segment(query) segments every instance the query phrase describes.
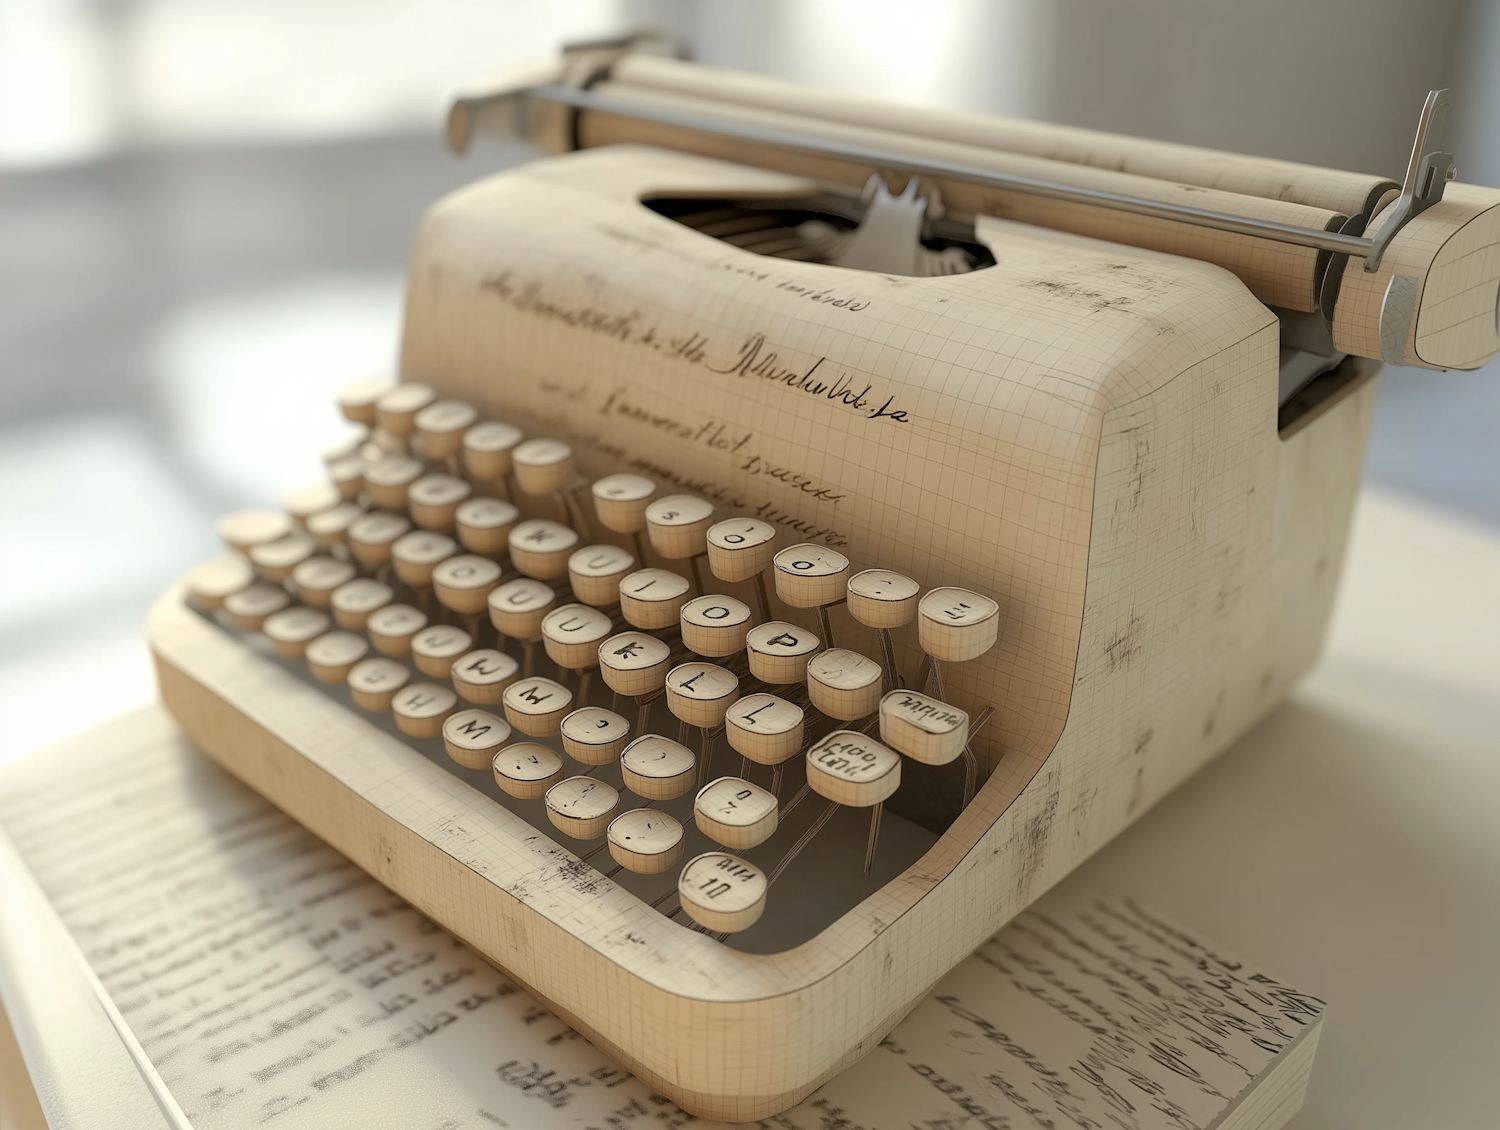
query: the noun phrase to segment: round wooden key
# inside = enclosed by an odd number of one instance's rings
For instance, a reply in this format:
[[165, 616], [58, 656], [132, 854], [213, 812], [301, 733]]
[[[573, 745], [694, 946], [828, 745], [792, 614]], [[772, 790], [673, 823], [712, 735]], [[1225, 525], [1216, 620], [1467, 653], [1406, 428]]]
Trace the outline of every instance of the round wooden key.
[[216, 525], [216, 532], [227, 547], [245, 555], [252, 547], [275, 541], [293, 532], [293, 521], [284, 513], [262, 509], [246, 509], [231, 513], [219, 519]]
[[576, 760], [588, 765], [600, 765], [612, 763], [619, 758], [629, 739], [630, 724], [625, 718], [611, 711], [597, 707], [584, 707], [570, 713], [561, 721], [560, 732], [565, 751]]
[[420, 437], [424, 453], [430, 460], [444, 460], [462, 450], [464, 433], [477, 423], [478, 411], [472, 406], [459, 400], [442, 400], [428, 405], [417, 412], [414, 418], [415, 429]]
[[404, 583], [419, 588], [432, 584], [434, 570], [438, 564], [454, 556], [459, 548], [455, 540], [444, 534], [425, 530], [419, 530], [405, 534], [392, 545], [391, 558], [397, 575]]
[[502, 703], [507, 721], [518, 731], [532, 737], [558, 736], [562, 719], [571, 711], [573, 700], [572, 692], [553, 680], [537, 676], [532, 676], [511, 683], [502, 694]]
[[345, 502], [313, 515], [307, 519], [306, 528], [318, 545], [325, 548], [346, 542], [350, 526], [366, 512], [358, 505], [351, 502]]
[[622, 813], [609, 824], [606, 832], [610, 854], [616, 863], [633, 873], [648, 875], [661, 874], [676, 864], [682, 855], [684, 838], [682, 825], [672, 816], [651, 808], [636, 808]]
[[681, 609], [687, 601], [691, 586], [688, 581], [677, 573], [662, 569], [648, 568], [631, 573], [619, 583], [619, 599], [624, 619], [637, 628], [655, 630], [671, 627], [679, 622]]
[[612, 622], [607, 615], [587, 605], [574, 603], [556, 608], [544, 617], [541, 624], [541, 633], [547, 654], [559, 667], [575, 670], [590, 668], [597, 665], [599, 644], [612, 633]]
[[358, 578], [337, 587], [331, 596], [330, 605], [336, 622], [343, 628], [357, 631], [365, 628], [369, 618], [375, 611], [392, 603], [395, 591], [387, 584], [368, 578]]
[[367, 463], [360, 455], [352, 455], [329, 464], [328, 471], [330, 479], [345, 500], [353, 501], [364, 489], [364, 472]]
[[467, 654], [472, 650], [473, 641], [469, 633], [457, 627], [449, 625], [433, 625], [424, 628], [416, 633], [411, 639], [411, 653], [415, 666], [424, 674], [437, 678], [449, 678], [453, 664], [458, 658]]
[[748, 781], [735, 777], [722, 777], [710, 783], [698, 792], [694, 802], [694, 821], [699, 830], [719, 845], [738, 851], [748, 850], [757, 846], [773, 835], [777, 827], [778, 801], [771, 792]]
[[410, 681], [410, 673], [406, 666], [393, 659], [374, 657], [357, 662], [349, 671], [347, 683], [355, 703], [365, 710], [373, 712], [387, 712], [396, 693]]
[[410, 654], [412, 638], [429, 623], [427, 615], [416, 608], [405, 604], [388, 604], [371, 614], [366, 623], [366, 629], [375, 650], [387, 656], [400, 657]]
[[368, 427], [357, 426], [350, 429], [339, 439], [325, 446], [321, 452], [321, 457], [325, 465], [330, 467], [346, 459], [358, 456], [360, 451], [369, 439], [370, 432]]
[[853, 731], [841, 730], [827, 735], [813, 745], [807, 753], [807, 781], [812, 790], [825, 798], [846, 806], [869, 807], [882, 802], [893, 794], [900, 785], [901, 761], [899, 755], [879, 742]]
[[923, 651], [937, 660], [963, 663], [987, 652], [997, 640], [1000, 619], [999, 606], [994, 600], [965, 589], [946, 587], [930, 590], [920, 601], [918, 613], [919, 638]]
[[435, 567], [431, 577], [437, 599], [445, 607], [464, 616], [476, 615], [486, 609], [489, 595], [498, 585], [502, 572], [500, 565], [488, 557], [466, 554], [447, 558]]
[[638, 795], [653, 801], [669, 800], [684, 795], [694, 787], [697, 760], [691, 750], [677, 742], [657, 734], [645, 734], [629, 743], [619, 757], [624, 785]]
[[411, 485], [423, 475], [424, 467], [420, 460], [404, 455], [387, 455], [365, 467], [364, 478], [366, 489], [377, 505], [391, 509], [399, 509], [406, 506]]
[[836, 550], [803, 542], [776, 553], [773, 559], [776, 593], [783, 602], [793, 608], [812, 608], [833, 604], [844, 598], [850, 571], [850, 560]]
[[793, 703], [768, 693], [757, 693], [738, 699], [725, 715], [726, 736], [732, 749], [760, 765], [780, 765], [793, 757], [802, 747], [804, 736], [804, 710]]
[[359, 381], [344, 387], [337, 395], [337, 403], [344, 417], [351, 421], [371, 426], [377, 423], [376, 402], [385, 394], [396, 387], [392, 382], [378, 377]]
[[375, 423], [389, 435], [404, 439], [416, 431], [416, 414], [436, 400], [434, 389], [420, 383], [403, 383], [394, 386], [379, 396], [375, 402], [376, 418]]
[[619, 602], [619, 583], [636, 568], [635, 556], [622, 548], [607, 543], [577, 549], [568, 559], [568, 577], [574, 593], [579, 601], [597, 607], [609, 607]]
[[292, 571], [291, 580], [304, 604], [317, 608], [329, 608], [334, 590], [354, 579], [355, 569], [352, 563], [324, 556], [314, 556], [298, 564]]
[[310, 673], [322, 683], [345, 683], [352, 667], [368, 655], [369, 645], [366, 637], [347, 631], [331, 631], [310, 642], [304, 654]]
[[193, 602], [205, 610], [212, 611], [222, 608], [227, 597], [250, 586], [255, 580], [253, 568], [243, 555], [225, 555], [205, 562], [189, 570], [183, 577], [184, 589]]
[[463, 546], [471, 552], [497, 557], [506, 551], [511, 531], [520, 519], [520, 511], [510, 503], [495, 498], [471, 498], [458, 505], [455, 512], [455, 521], [458, 539]]
[[656, 484], [650, 479], [636, 474], [622, 473], [604, 477], [594, 482], [591, 487], [597, 518], [604, 527], [615, 532], [625, 534], [640, 532], [646, 528], [645, 510], [656, 492]]
[[710, 568], [716, 578], [729, 582], [747, 581], [761, 573], [773, 563], [777, 533], [776, 527], [754, 518], [734, 518], [717, 523], [708, 530], [706, 540]]
[[961, 755], [966, 747], [969, 719], [965, 711], [924, 694], [898, 689], [885, 695], [880, 702], [880, 736], [886, 744], [917, 761], [933, 765], [947, 764]]
[[431, 683], [418, 683], [405, 686], [392, 697], [392, 710], [398, 729], [410, 736], [420, 738], [437, 737], [442, 731], [444, 721], [455, 710], [458, 700], [454, 690]]
[[557, 597], [553, 589], [541, 581], [525, 578], [518, 578], [500, 585], [489, 593], [487, 600], [491, 621], [498, 631], [509, 637], [525, 640], [539, 636], [542, 619], [556, 604]]
[[522, 431], [512, 425], [496, 421], [487, 421], [476, 424], [465, 432], [462, 439], [463, 459], [471, 475], [480, 479], [500, 479], [512, 473], [512, 451], [523, 439]]
[[819, 653], [807, 665], [807, 685], [810, 699], [820, 712], [832, 718], [847, 721], [863, 718], [875, 712], [878, 707], [882, 690], [883, 670], [880, 664], [865, 656], [847, 649], [835, 648]]
[[750, 608], [742, 602], [732, 597], [719, 595], [697, 597], [683, 605], [680, 615], [680, 626], [683, 643], [694, 652], [708, 657], [721, 657], [734, 654], [744, 649], [753, 616]]
[[508, 542], [511, 560], [516, 569], [525, 575], [540, 580], [559, 579], [567, 575], [569, 557], [578, 546], [579, 536], [573, 529], [560, 523], [545, 519], [531, 519], [519, 523], [512, 529]]
[[408, 491], [407, 505], [415, 523], [423, 529], [447, 532], [455, 528], [457, 507], [472, 494], [473, 487], [466, 481], [446, 474], [428, 474], [413, 482]]
[[296, 524], [305, 527], [307, 521], [310, 517], [340, 504], [344, 499], [341, 491], [333, 483], [319, 482], [288, 493], [283, 500], [283, 508]]
[[303, 531], [297, 530], [282, 539], [254, 546], [249, 550], [249, 558], [259, 574], [267, 580], [280, 582], [289, 578], [297, 565], [311, 557], [317, 551], [317, 544], [312, 537]]
[[665, 683], [668, 706], [674, 716], [690, 725], [712, 730], [721, 724], [729, 707], [739, 698], [739, 683], [733, 672], [715, 664], [688, 662], [669, 670]]
[[520, 668], [516, 660], [499, 650], [486, 648], [469, 652], [456, 659], [450, 667], [449, 674], [456, 691], [465, 701], [482, 705], [494, 705], [503, 701], [504, 692], [518, 677]]
[[561, 781], [547, 790], [545, 797], [546, 810], [550, 822], [560, 831], [576, 839], [587, 840], [596, 838], [604, 833], [620, 808], [619, 792], [606, 783], [589, 777], [576, 776]]
[[759, 679], [769, 684], [788, 684], [800, 682], [805, 678], [809, 660], [823, 646], [818, 636], [809, 630], [787, 622], [774, 621], [753, 627], [746, 637], [747, 658], [751, 672]]
[[682, 907], [695, 921], [706, 929], [720, 933], [732, 933], [745, 930], [758, 921], [764, 911], [769, 882], [765, 873], [748, 862], [725, 852], [710, 852], [695, 857], [683, 869], [679, 877], [678, 892]]
[[381, 565], [391, 561], [393, 544], [411, 530], [411, 523], [404, 515], [381, 511], [366, 514], [352, 522], [348, 529], [348, 543], [352, 554], [359, 563], [369, 567]]
[[302, 658], [311, 641], [328, 632], [332, 625], [330, 617], [324, 612], [304, 606], [293, 606], [272, 614], [265, 619], [262, 630], [279, 653], [290, 658]]
[[442, 734], [445, 750], [454, 761], [466, 768], [477, 770], [491, 767], [495, 755], [510, 738], [512, 728], [504, 720], [487, 711], [471, 708], [456, 711], [448, 716], [443, 723]]
[[497, 786], [509, 795], [526, 800], [539, 799], [563, 779], [564, 765], [562, 757], [549, 747], [537, 743], [523, 742], [502, 748], [494, 754], [490, 762]]
[[916, 615], [919, 587], [916, 581], [899, 573], [883, 569], [871, 569], [856, 574], [849, 579], [847, 586], [847, 608], [855, 620], [869, 627], [888, 630], [900, 627], [910, 622]]
[[598, 655], [603, 681], [616, 693], [633, 696], [649, 694], [662, 688], [670, 665], [671, 649], [666, 643], [653, 636], [640, 632], [626, 632], [612, 636], [599, 646]]
[[713, 525], [714, 505], [707, 500], [693, 495], [675, 494], [656, 499], [646, 507], [645, 516], [648, 534], [653, 548], [663, 557], [669, 559], [686, 559], [707, 553], [707, 530]]
[[575, 473], [572, 448], [560, 440], [548, 438], [536, 438], [519, 444], [512, 451], [512, 471], [521, 490], [532, 496], [549, 495], [567, 489], [572, 483]]
[[224, 603], [224, 608], [236, 626], [245, 630], [260, 630], [268, 616], [285, 608], [290, 604], [290, 597], [283, 587], [258, 581], [226, 597]]

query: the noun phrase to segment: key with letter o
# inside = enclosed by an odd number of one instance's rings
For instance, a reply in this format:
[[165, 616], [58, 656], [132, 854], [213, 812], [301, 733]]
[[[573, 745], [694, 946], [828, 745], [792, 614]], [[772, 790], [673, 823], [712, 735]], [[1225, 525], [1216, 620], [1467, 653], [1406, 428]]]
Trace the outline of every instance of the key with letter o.
[[508, 542], [511, 560], [517, 570], [527, 576], [540, 580], [560, 579], [568, 574], [568, 558], [578, 546], [579, 536], [573, 529], [560, 523], [545, 519], [531, 519], [519, 523], [512, 529]]
[[458, 539], [469, 552], [497, 556], [507, 551], [510, 533], [520, 518], [520, 511], [510, 503], [495, 498], [471, 498], [459, 505], [454, 513]]
[[807, 780], [813, 791], [839, 804], [856, 807], [869, 807], [882, 802], [893, 794], [900, 785], [901, 766], [900, 755], [879, 742], [853, 731], [842, 730], [831, 733], [814, 744], [807, 754]]
[[573, 693], [553, 680], [536, 675], [513, 682], [503, 692], [502, 701], [507, 721], [518, 731], [532, 737], [547, 737], [559, 734], [561, 721], [572, 709]]
[[441, 733], [444, 721], [454, 710], [458, 701], [455, 693], [449, 688], [430, 683], [419, 683], [406, 686], [396, 693], [392, 701], [392, 711], [398, 728], [410, 736], [421, 738], [435, 737]]
[[539, 636], [542, 619], [556, 604], [556, 594], [551, 587], [540, 581], [527, 578], [518, 578], [500, 585], [489, 593], [487, 600], [492, 623], [498, 631], [509, 637], [525, 640]]
[[447, 535], [424, 530], [418, 530], [404, 535], [393, 544], [391, 555], [397, 577], [415, 588], [424, 588], [432, 583], [434, 569], [440, 563], [454, 556], [458, 551], [458, 544]]
[[653, 480], [639, 475], [624, 473], [604, 477], [594, 482], [591, 488], [598, 520], [606, 529], [623, 534], [640, 532], [646, 528], [645, 512], [657, 489]]
[[308, 643], [304, 656], [311, 674], [321, 682], [336, 684], [345, 682], [352, 667], [368, 655], [369, 645], [366, 637], [345, 631], [331, 631]]
[[388, 604], [371, 614], [366, 623], [366, 629], [374, 649], [386, 656], [400, 657], [410, 654], [411, 641], [416, 633], [427, 626], [428, 618], [425, 613], [411, 606], [403, 604]]
[[443, 606], [461, 615], [470, 616], [476, 615], [486, 609], [489, 595], [498, 585], [501, 575], [500, 565], [489, 558], [471, 554], [465, 554], [447, 558], [436, 566], [432, 573], [432, 581], [437, 598]]
[[336, 588], [329, 601], [335, 620], [342, 628], [358, 631], [365, 629], [369, 618], [375, 611], [392, 603], [394, 599], [394, 591], [389, 585], [369, 578], [356, 578]]
[[381, 430], [392, 436], [404, 439], [416, 431], [416, 414], [436, 400], [436, 394], [430, 387], [417, 383], [402, 383], [392, 387], [378, 397], [375, 402], [376, 422]]
[[368, 567], [378, 566], [391, 561], [393, 544], [411, 530], [411, 523], [405, 516], [389, 512], [372, 512], [354, 520], [348, 528], [348, 541], [351, 553], [358, 562]]
[[774, 526], [754, 518], [736, 518], [717, 523], [708, 530], [706, 540], [710, 568], [716, 578], [730, 582], [746, 581], [758, 575], [771, 565], [774, 556], [777, 531]]
[[671, 649], [665, 642], [641, 632], [624, 632], [609, 638], [599, 646], [598, 655], [603, 681], [616, 693], [632, 696], [646, 695], [661, 689], [664, 685], [671, 658]]
[[272, 614], [265, 620], [262, 629], [279, 653], [289, 658], [301, 658], [312, 641], [328, 632], [331, 626], [331, 619], [326, 613], [304, 606], [293, 606]]
[[757, 693], [738, 699], [725, 715], [726, 736], [732, 749], [758, 764], [776, 766], [790, 759], [801, 749], [804, 738], [804, 712], [800, 707], [780, 697], [764, 693]]
[[546, 792], [545, 801], [548, 818], [557, 829], [574, 838], [585, 840], [593, 839], [603, 834], [620, 809], [619, 792], [604, 782], [585, 776], [576, 776], [561, 781]]
[[510, 738], [512, 728], [504, 720], [487, 711], [472, 708], [460, 710], [449, 715], [443, 724], [442, 731], [445, 750], [454, 761], [468, 769], [480, 770], [491, 767], [495, 755]]
[[360, 661], [351, 668], [347, 678], [347, 684], [357, 705], [370, 712], [388, 712], [395, 694], [410, 681], [410, 673], [404, 665], [393, 659], [376, 657]]
[[345, 419], [373, 427], [377, 421], [376, 404], [380, 397], [396, 387], [393, 383], [382, 378], [372, 378], [355, 382], [341, 389], [337, 395], [337, 402]]
[[407, 504], [416, 525], [426, 530], [449, 531], [454, 529], [458, 507], [472, 494], [472, 487], [467, 481], [444, 474], [429, 474], [418, 479], [409, 487]]
[[568, 561], [568, 576], [574, 594], [580, 602], [597, 607], [609, 607], [619, 602], [619, 583], [636, 568], [635, 556], [622, 548], [605, 543], [582, 548], [571, 554]]
[[523, 742], [502, 748], [494, 754], [491, 760], [492, 770], [498, 787], [509, 795], [528, 800], [541, 798], [562, 779], [564, 764], [561, 756], [548, 747], [537, 743]]
[[804, 543], [780, 551], [773, 557], [776, 593], [783, 602], [794, 608], [823, 607], [843, 599], [850, 572], [850, 562], [844, 555], [830, 548]]
[[449, 625], [432, 625], [421, 630], [412, 637], [411, 652], [415, 666], [424, 674], [438, 678], [450, 677], [453, 664], [458, 658], [472, 651], [472, 639], [469, 633], [457, 627]]
[[612, 763], [619, 758], [628, 741], [630, 728], [629, 722], [618, 714], [600, 707], [584, 707], [570, 713], [561, 721], [560, 732], [565, 751], [576, 760], [588, 765], [600, 765]]
[[311, 607], [322, 608], [329, 607], [334, 590], [354, 579], [356, 570], [351, 563], [322, 556], [314, 556], [298, 564], [292, 572], [292, 582], [303, 602]]
[[479, 415], [473, 406], [458, 400], [443, 400], [428, 405], [417, 412], [414, 418], [415, 429], [420, 437], [425, 455], [432, 460], [443, 460], [461, 451], [465, 432], [475, 425]]
[[680, 614], [680, 628], [684, 645], [698, 654], [711, 657], [721, 657], [731, 655], [743, 650], [752, 619], [752, 613], [749, 607], [735, 598], [721, 595], [710, 595], [696, 598], [685, 603]]
[[875, 712], [878, 707], [882, 690], [883, 670], [880, 664], [867, 657], [847, 649], [835, 648], [822, 652], [809, 661], [807, 668], [807, 685], [810, 699], [816, 708], [829, 717], [846, 721], [863, 718]]
[[582, 604], [570, 604], [556, 608], [544, 617], [541, 624], [541, 633], [547, 654], [560, 667], [575, 670], [591, 668], [598, 663], [599, 644], [611, 634], [612, 626], [610, 618], [598, 610]]
[[290, 603], [290, 597], [282, 587], [259, 581], [226, 597], [224, 603], [224, 608], [236, 626], [245, 630], [260, 630], [269, 616], [287, 607]]
[[242, 555], [226, 555], [205, 562], [189, 570], [183, 577], [183, 585], [188, 596], [201, 608], [212, 611], [222, 608], [227, 597], [250, 586], [255, 580], [253, 568]]
[[634, 793], [652, 801], [670, 800], [688, 793], [694, 785], [697, 759], [691, 750], [677, 742], [657, 734], [646, 734], [629, 743], [619, 757], [624, 784]]
[[962, 662], [975, 658], [989, 650], [998, 639], [999, 605], [994, 600], [965, 589], [946, 587], [930, 590], [920, 601], [918, 615], [919, 636], [922, 650], [935, 659], [950, 662]]
[[395, 510], [406, 506], [411, 485], [422, 476], [424, 469], [422, 463], [417, 459], [402, 455], [388, 455], [365, 467], [364, 478], [366, 489], [377, 505]]
[[774, 621], [753, 627], [746, 637], [746, 649], [750, 670], [758, 679], [771, 684], [788, 684], [800, 682], [805, 678], [809, 661], [822, 647], [819, 637], [809, 630], [787, 622]]
[[880, 735], [886, 744], [919, 762], [934, 765], [946, 764], [961, 756], [967, 744], [969, 718], [965, 711], [924, 694], [903, 690], [895, 690], [885, 695], [880, 702]]
[[698, 792], [694, 804], [694, 820], [699, 830], [720, 845], [740, 852], [754, 848], [774, 834], [777, 827], [778, 805], [776, 797], [769, 791], [748, 781], [734, 777], [722, 777], [710, 783]]
[[341, 491], [333, 484], [325, 482], [318, 482], [291, 492], [284, 497], [283, 508], [296, 524], [305, 528], [307, 521], [310, 517], [339, 505], [344, 500]]
[[536, 438], [517, 445], [512, 451], [513, 471], [518, 487], [528, 495], [543, 496], [566, 490], [571, 484], [575, 474], [572, 448], [562, 441], [550, 438]]
[[690, 725], [713, 730], [722, 723], [728, 709], [739, 697], [738, 679], [730, 670], [714, 664], [691, 662], [672, 668], [666, 678], [666, 694], [669, 708], [674, 716]]
[[909, 623], [916, 615], [919, 587], [915, 580], [889, 570], [871, 568], [849, 578], [847, 589], [847, 607], [854, 619], [867, 626], [878, 629], [894, 629]]
[[677, 494], [657, 499], [646, 506], [645, 515], [649, 538], [654, 549], [663, 557], [669, 559], [684, 559], [698, 556], [707, 552], [707, 531], [713, 523], [714, 507], [710, 501], [693, 495]]
[[619, 583], [619, 596], [622, 614], [627, 622], [640, 629], [657, 630], [678, 624], [681, 610], [688, 598], [690, 586], [686, 579], [668, 570], [648, 568], [630, 574]]
[[252, 547], [249, 552], [250, 560], [262, 577], [271, 581], [283, 581], [290, 577], [296, 566], [311, 557], [317, 551], [317, 545], [311, 536], [300, 529], [283, 538]]
[[470, 473], [478, 479], [500, 479], [512, 473], [512, 450], [524, 439], [521, 430], [512, 425], [497, 421], [487, 421], [476, 424], [464, 433], [462, 441], [464, 461]]
[[637, 808], [621, 813], [608, 826], [607, 833], [610, 855], [621, 866], [633, 873], [648, 875], [661, 874], [675, 865], [682, 855], [684, 838], [682, 825], [672, 816], [651, 808]]
[[293, 522], [285, 513], [262, 509], [248, 509], [234, 512], [219, 519], [216, 525], [216, 532], [229, 549], [246, 555], [252, 547], [274, 541], [289, 535], [293, 530]]
[[502, 702], [505, 691], [519, 676], [519, 664], [513, 658], [501, 651], [487, 648], [466, 653], [454, 661], [449, 670], [456, 692], [466, 701], [483, 705], [491, 705]]
[[678, 891], [683, 909], [699, 924], [709, 930], [721, 933], [732, 933], [745, 930], [758, 921], [764, 911], [768, 887], [767, 875], [751, 864], [725, 852], [711, 852], [697, 856], [685, 866], [679, 877]]

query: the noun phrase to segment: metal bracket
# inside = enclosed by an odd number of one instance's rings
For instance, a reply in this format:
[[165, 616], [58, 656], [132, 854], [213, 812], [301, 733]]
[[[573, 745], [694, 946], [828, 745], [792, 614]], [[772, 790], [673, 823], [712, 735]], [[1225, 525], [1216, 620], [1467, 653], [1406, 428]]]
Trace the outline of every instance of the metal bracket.
[[1403, 226], [1419, 214], [1442, 200], [1447, 182], [1455, 176], [1452, 153], [1440, 151], [1450, 103], [1448, 88], [1428, 93], [1420, 118], [1400, 196], [1390, 217], [1371, 241], [1373, 247], [1365, 259], [1364, 269], [1368, 272], [1376, 272], [1386, 248]]

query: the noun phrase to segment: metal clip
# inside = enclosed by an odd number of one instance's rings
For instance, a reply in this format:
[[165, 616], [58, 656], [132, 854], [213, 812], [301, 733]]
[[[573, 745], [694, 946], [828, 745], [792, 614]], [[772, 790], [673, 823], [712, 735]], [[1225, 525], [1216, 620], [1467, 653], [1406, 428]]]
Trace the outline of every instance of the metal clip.
[[1453, 154], [1440, 151], [1449, 107], [1449, 89], [1430, 91], [1424, 104], [1400, 196], [1391, 216], [1373, 239], [1370, 253], [1365, 258], [1364, 268], [1368, 273], [1377, 270], [1384, 252], [1398, 231], [1413, 218], [1442, 200], [1447, 182], [1454, 177]]

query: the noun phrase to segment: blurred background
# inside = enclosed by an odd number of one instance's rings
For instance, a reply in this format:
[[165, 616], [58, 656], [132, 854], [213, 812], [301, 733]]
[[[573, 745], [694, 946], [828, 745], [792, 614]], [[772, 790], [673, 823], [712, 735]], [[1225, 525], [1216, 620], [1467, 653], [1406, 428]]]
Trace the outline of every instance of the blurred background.
[[[12, 757], [154, 696], [141, 626], [149, 600], [183, 568], [215, 552], [212, 518], [237, 505], [268, 502], [318, 476], [316, 451], [340, 431], [329, 397], [344, 382], [393, 369], [408, 241], [422, 208], [452, 188], [532, 156], [491, 141], [459, 160], [440, 144], [446, 100], [504, 67], [553, 54], [562, 43], [650, 27], [676, 37], [694, 60], [922, 103], [1028, 117], [1401, 177], [1425, 91], [1453, 87], [1452, 140], [1461, 180], [1500, 185], [1500, 0], [580, 0], [0, 0], [0, 759]], [[1388, 369], [1366, 469], [1370, 482], [1478, 522], [1500, 527], [1500, 368], [1471, 374]]]

